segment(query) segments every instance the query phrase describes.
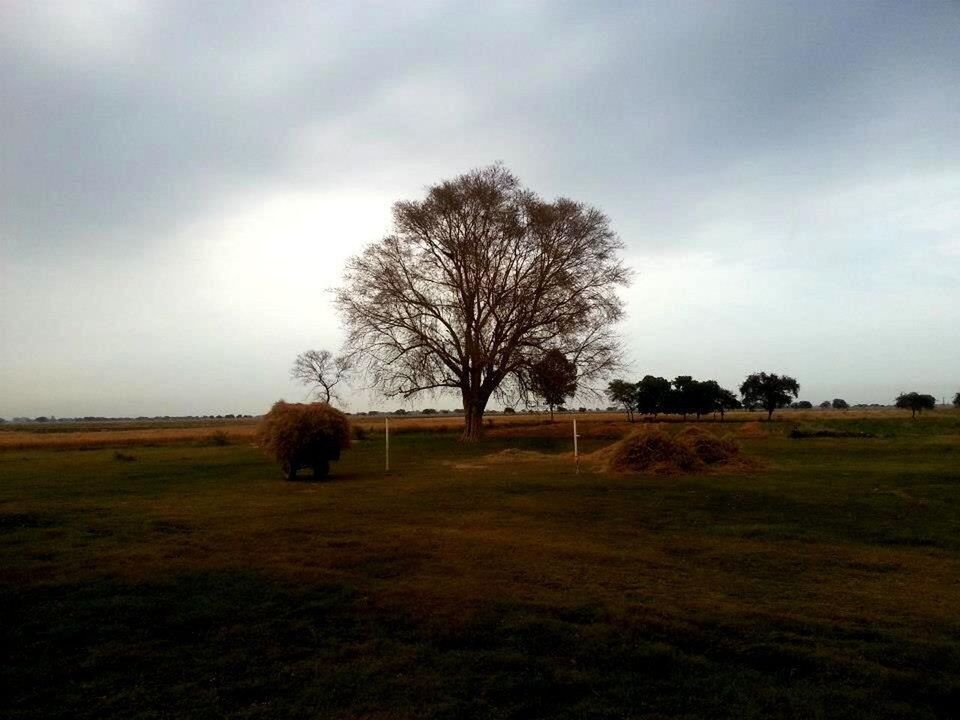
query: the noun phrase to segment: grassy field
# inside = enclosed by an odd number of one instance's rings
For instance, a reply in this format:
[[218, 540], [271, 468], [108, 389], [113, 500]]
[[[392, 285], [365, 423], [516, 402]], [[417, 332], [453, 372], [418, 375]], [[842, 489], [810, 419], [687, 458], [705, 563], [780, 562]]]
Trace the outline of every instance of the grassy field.
[[[391, 440], [392, 472], [383, 474], [382, 438], [372, 435], [346, 454], [327, 483], [287, 483], [249, 442], [252, 425], [236, 425], [225, 446], [210, 441], [210, 425], [164, 440], [115, 436], [96, 442], [29, 444], [26, 433], [0, 447], [0, 716], [7, 718], [425, 718], [839, 718], [950, 718], [960, 709], [960, 414], [940, 411], [915, 422], [897, 413], [783, 413], [781, 423], [724, 423], [759, 466], [753, 473], [660, 477], [573, 473], [566, 423], [539, 425], [543, 418], [494, 426], [487, 440], [468, 447], [426, 425], [410, 425]], [[587, 452], [626, 427], [617, 417], [583, 419]], [[789, 439], [786, 433], [798, 424], [809, 429], [851, 429], [875, 438]], [[500, 453], [512, 449], [538, 451], [531, 462]]]

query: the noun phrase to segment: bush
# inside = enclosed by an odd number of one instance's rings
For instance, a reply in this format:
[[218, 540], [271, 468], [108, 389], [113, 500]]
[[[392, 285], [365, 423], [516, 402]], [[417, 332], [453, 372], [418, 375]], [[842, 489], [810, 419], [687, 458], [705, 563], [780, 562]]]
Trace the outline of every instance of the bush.
[[515, 414], [515, 409], [511, 407], [505, 407], [502, 412], [506, 415], [511, 415]]
[[313, 467], [315, 477], [325, 477], [329, 471], [329, 462], [340, 458], [341, 450], [351, 448], [350, 423], [344, 414], [325, 403], [297, 404], [278, 401], [264, 417], [257, 429], [257, 442], [264, 451], [279, 463], [284, 474], [288, 480], [294, 480], [300, 467]]
[[437, 414], [437, 410], [433, 408], [426, 408], [421, 411], [421, 414], [426, 415], [433, 415]]
[[219, 430], [212, 433], [208, 438], [209, 443], [215, 446], [225, 446], [229, 444], [229, 437], [226, 432], [222, 430]]

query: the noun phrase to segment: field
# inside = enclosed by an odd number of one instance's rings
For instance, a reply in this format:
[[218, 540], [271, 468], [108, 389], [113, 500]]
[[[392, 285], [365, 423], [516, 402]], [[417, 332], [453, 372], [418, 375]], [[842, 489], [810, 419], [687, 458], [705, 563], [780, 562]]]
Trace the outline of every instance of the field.
[[[916, 420], [888, 411], [839, 413], [781, 413], [779, 422], [759, 423], [748, 413], [705, 426], [732, 434], [757, 465], [755, 471], [684, 476], [633, 476], [573, 471], [568, 418], [498, 418], [481, 444], [460, 445], [454, 418], [391, 421], [391, 473], [383, 473], [382, 420], [362, 420], [368, 435], [346, 454], [329, 481], [288, 483], [252, 444], [252, 423], [172, 427], [4, 429], [0, 434], [0, 716], [7, 718], [538, 718], [879, 718], [950, 718], [960, 709], [960, 413], [941, 410]], [[620, 416], [580, 416], [585, 451], [592, 452], [629, 428]], [[864, 432], [876, 437], [790, 439], [787, 433], [796, 427]]]

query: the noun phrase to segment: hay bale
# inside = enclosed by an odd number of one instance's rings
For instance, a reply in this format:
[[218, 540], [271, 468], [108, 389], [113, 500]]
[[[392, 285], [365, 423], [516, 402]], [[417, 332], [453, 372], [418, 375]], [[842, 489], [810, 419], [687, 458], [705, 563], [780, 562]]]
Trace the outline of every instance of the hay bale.
[[732, 439], [722, 439], [705, 431], [689, 434], [683, 440], [705, 464], [712, 465], [728, 463], [736, 459], [739, 454], [739, 447]]
[[702, 467], [703, 463], [689, 445], [660, 430], [648, 430], [635, 433], [622, 440], [612, 448], [607, 466], [608, 470], [619, 472], [636, 472], [658, 474], [670, 474], [694, 471]]
[[278, 401], [264, 417], [257, 429], [257, 443], [266, 453], [279, 463], [284, 474], [288, 480], [294, 480], [300, 468], [313, 467], [315, 477], [325, 477], [329, 471], [329, 462], [340, 458], [341, 450], [351, 448], [351, 437], [349, 421], [344, 414], [325, 403], [299, 404]]

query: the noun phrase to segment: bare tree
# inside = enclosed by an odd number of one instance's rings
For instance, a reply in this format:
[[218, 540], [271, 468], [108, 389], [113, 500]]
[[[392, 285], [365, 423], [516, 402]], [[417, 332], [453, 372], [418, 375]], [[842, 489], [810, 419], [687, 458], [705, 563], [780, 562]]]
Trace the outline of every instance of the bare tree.
[[291, 378], [311, 387], [310, 394], [315, 394], [318, 399], [329, 404], [333, 400], [340, 401], [339, 397], [334, 391], [334, 387], [347, 378], [351, 369], [351, 363], [349, 358], [345, 356], [334, 357], [328, 350], [308, 350], [298, 355], [295, 360], [291, 372]]
[[564, 198], [547, 203], [521, 185], [515, 176], [499, 164], [475, 170], [429, 188], [423, 200], [398, 202], [393, 207], [394, 232], [348, 261], [344, 286], [337, 291], [337, 306], [348, 332], [346, 347], [375, 386], [388, 396], [408, 397], [424, 391], [453, 391], [461, 394], [466, 421], [463, 439], [476, 440], [482, 431], [483, 414], [491, 396], [505, 397], [510, 392], [528, 393], [528, 369], [550, 349], [561, 352], [575, 364], [581, 384], [600, 379], [620, 361], [620, 347], [612, 326], [624, 313], [616, 289], [628, 282], [629, 273], [617, 256], [623, 245], [599, 210]]

